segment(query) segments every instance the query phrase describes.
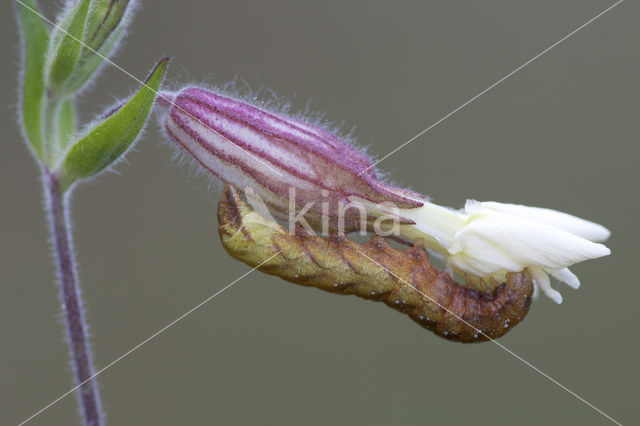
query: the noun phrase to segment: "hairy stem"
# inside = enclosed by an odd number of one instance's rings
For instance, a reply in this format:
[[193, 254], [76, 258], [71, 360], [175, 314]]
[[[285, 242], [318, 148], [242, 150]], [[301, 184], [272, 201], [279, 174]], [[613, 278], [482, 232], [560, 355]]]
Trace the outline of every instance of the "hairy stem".
[[62, 303], [76, 384], [82, 384], [78, 396], [85, 426], [100, 426], [104, 424], [99, 393], [96, 380], [92, 378], [94, 371], [87, 329], [82, 305], [82, 301], [74, 255], [67, 208], [68, 204], [57, 180], [49, 171], [44, 170], [44, 188], [52, 239], [52, 246], [56, 263]]

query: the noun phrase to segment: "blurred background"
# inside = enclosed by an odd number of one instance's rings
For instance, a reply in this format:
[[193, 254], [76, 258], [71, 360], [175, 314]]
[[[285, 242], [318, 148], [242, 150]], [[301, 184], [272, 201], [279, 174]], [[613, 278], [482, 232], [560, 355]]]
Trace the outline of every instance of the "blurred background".
[[[300, 287], [256, 271], [99, 376], [109, 425], [342, 425], [611, 424], [606, 418], [492, 343], [460, 345], [439, 338], [383, 305]], [[381, 163], [395, 182], [429, 195], [439, 204], [461, 207], [467, 198], [529, 204], [562, 210], [609, 226], [611, 256], [573, 267], [583, 284], [579, 291], [557, 284], [565, 299], [561, 306], [541, 296], [525, 321], [499, 342], [622, 423], [637, 420], [638, 344], [638, 225], [638, 149], [640, 6], [628, 0]], [[611, 5], [609, 1], [294, 1], [146, 1], [137, 15], [130, 34], [114, 61], [141, 79], [162, 55], [174, 56], [168, 76], [169, 84], [200, 82], [215, 86], [241, 76], [252, 89], [269, 88], [301, 109], [312, 98], [312, 109], [327, 112], [327, 119], [351, 125], [372, 154], [380, 158]], [[190, 167], [177, 167], [171, 160], [175, 150], [162, 140], [154, 122], [124, 165], [75, 191], [73, 206], [74, 232], [97, 369], [107, 364], [250, 269], [226, 255], [217, 237], [216, 194]], [[19, 56], [18, 37], [10, 2], [5, 2], [0, 19], [4, 31], [1, 89], [4, 108], [0, 149], [0, 424], [17, 424], [69, 389], [72, 385], [43, 213], [38, 170], [20, 138], [15, 118]], [[82, 98], [79, 110], [83, 123], [136, 87], [136, 82], [108, 65], [92, 91]], [[73, 394], [30, 421], [32, 425], [79, 425]], [[49, 17], [55, 16], [55, 2], [45, 7]]]

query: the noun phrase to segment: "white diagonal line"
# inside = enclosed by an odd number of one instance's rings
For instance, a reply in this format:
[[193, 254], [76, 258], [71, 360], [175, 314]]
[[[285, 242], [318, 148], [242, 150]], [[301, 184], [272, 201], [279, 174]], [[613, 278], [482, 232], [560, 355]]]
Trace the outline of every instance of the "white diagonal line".
[[612, 422], [619, 426], [623, 425], [617, 421], [600, 409], [546, 373], [535, 366], [525, 359], [494, 339], [489, 336], [481, 330], [471, 324], [455, 313], [444, 306], [403, 279], [392, 272], [387, 268], [360, 250], [356, 249], [357, 252], [377, 265], [405, 285], [419, 293], [443, 309], [463, 322], [478, 333], [488, 338], [488, 339], [523, 363], [537, 372], [547, 379], [552, 382], [602, 415]]
[[609, 7], [565, 36], [542, 51], [509, 73], [453, 110], [393, 150], [359, 173], [358, 176], [361, 175], [421, 136], [429, 131], [462, 109], [506, 80], [569, 38], [623, 2], [625, 0], [620, 0]]
[[147, 84], [108, 58], [84, 43], [80, 40], [63, 29], [37, 11], [27, 5], [21, 0], [16, 0], [19, 4], [37, 15], [42, 19], [86, 48], [143, 86], [155, 93], [157, 97], [167, 102], [201, 124], [206, 128], [216, 134], [242, 151], [249, 156], [280, 176], [284, 176], [281, 172], [273, 167], [263, 160], [255, 156], [230, 140], [207, 124], [187, 111], [183, 108], [176, 104], [173, 100], [169, 99], [156, 90], [147, 85]]
[[195, 311], [205, 304], [210, 301], [264, 264], [268, 262], [280, 253], [280, 250], [260, 264], [245, 273], [215, 293], [193, 307], [148, 337], [115, 359], [88, 378], [46, 405], [38, 411], [18, 424], [18, 426], [22, 426], [60, 401], [94, 378], [120, 361], [153, 339]]

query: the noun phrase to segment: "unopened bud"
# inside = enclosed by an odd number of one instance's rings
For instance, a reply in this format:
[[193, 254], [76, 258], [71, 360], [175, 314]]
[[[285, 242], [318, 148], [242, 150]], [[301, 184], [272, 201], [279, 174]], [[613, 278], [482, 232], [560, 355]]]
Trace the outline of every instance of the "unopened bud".
[[[264, 110], [241, 100], [196, 87], [190, 87], [173, 94], [164, 93], [162, 97], [172, 102], [159, 102], [169, 109], [163, 119], [163, 127], [170, 138], [179, 145], [209, 172], [222, 180], [239, 188], [251, 187], [273, 211], [275, 216], [283, 218], [290, 215], [290, 202], [300, 209], [313, 228], [320, 230], [328, 215], [329, 228], [349, 232], [362, 226], [361, 213], [364, 208], [364, 217], [374, 217], [368, 227], [384, 212], [376, 207], [383, 204], [407, 209], [421, 206], [423, 202], [420, 195], [384, 184], [376, 175], [370, 159], [351, 145], [322, 128], [285, 115]], [[294, 189], [295, 199], [290, 199], [290, 189]], [[397, 218], [405, 224], [413, 221]]]

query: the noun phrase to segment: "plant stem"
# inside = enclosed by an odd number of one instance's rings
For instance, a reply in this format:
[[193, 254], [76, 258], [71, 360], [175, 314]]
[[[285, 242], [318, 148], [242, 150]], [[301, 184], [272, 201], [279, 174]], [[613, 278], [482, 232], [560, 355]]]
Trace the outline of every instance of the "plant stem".
[[60, 108], [60, 102], [56, 99], [48, 96], [44, 110], [45, 112], [45, 133], [47, 136], [47, 143], [43, 144], [45, 164], [52, 165], [51, 162], [56, 150], [59, 149], [58, 138], [58, 132], [57, 127]]
[[76, 384], [82, 384], [78, 396], [85, 426], [104, 426], [99, 393], [96, 380], [93, 379], [94, 371], [88, 334], [83, 309], [72, 243], [72, 238], [69, 225], [67, 197], [62, 193], [57, 178], [45, 169], [43, 170], [45, 198], [49, 215], [50, 230], [52, 237], [52, 246], [55, 258], [63, 310], [66, 322], [67, 335], [75, 377]]

